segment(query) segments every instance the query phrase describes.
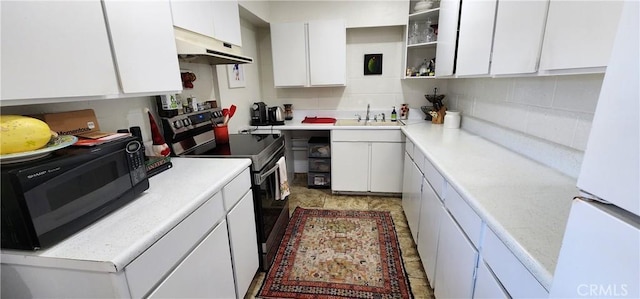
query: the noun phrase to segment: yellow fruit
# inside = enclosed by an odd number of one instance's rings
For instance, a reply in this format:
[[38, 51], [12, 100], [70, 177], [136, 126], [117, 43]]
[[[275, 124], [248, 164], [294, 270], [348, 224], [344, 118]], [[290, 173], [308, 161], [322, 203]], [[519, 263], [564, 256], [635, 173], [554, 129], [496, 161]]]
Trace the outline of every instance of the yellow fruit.
[[51, 133], [48, 125], [44, 121], [29, 117], [17, 115], [0, 115], [0, 154], [18, 153], [35, 150], [43, 147], [48, 143], [51, 138]]

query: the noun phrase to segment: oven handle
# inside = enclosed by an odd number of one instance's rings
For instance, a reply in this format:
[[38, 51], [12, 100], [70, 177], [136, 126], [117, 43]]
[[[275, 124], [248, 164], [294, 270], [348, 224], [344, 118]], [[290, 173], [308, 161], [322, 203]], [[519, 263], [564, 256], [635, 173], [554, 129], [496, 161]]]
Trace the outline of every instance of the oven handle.
[[263, 174], [255, 174], [255, 180], [257, 185], [261, 185], [262, 183], [266, 178], [267, 177], [275, 172], [279, 167], [279, 166], [276, 162], [276, 165], [269, 170]]

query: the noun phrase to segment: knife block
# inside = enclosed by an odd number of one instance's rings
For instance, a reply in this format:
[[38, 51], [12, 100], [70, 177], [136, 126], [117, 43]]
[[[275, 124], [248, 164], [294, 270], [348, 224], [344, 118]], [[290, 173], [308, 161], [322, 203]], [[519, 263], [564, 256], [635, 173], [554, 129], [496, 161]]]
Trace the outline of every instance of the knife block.
[[435, 112], [437, 113], [435, 117], [432, 117], [432, 123], [435, 124], [443, 124], [444, 120], [444, 117], [446, 113], [446, 106], [442, 106], [439, 111]]

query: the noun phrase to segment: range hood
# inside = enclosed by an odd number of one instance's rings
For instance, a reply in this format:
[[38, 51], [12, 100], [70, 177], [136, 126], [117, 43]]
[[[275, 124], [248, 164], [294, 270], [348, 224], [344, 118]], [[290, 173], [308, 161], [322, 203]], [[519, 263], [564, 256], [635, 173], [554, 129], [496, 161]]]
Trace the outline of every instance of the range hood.
[[198, 63], [215, 65], [226, 64], [244, 64], [253, 62], [253, 58], [241, 55], [241, 48], [203, 35], [182, 29], [178, 27], [174, 27], [174, 31], [178, 56], [180, 61], [191, 63]]

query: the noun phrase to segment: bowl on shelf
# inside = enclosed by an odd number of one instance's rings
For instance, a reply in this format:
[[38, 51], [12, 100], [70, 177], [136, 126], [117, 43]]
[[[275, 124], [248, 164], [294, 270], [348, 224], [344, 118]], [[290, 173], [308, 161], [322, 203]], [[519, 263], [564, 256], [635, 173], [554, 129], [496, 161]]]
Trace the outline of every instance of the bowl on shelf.
[[434, 6], [434, 1], [432, 0], [422, 0], [418, 2], [417, 2], [414, 7], [414, 12], [416, 13], [424, 11], [430, 9]]

